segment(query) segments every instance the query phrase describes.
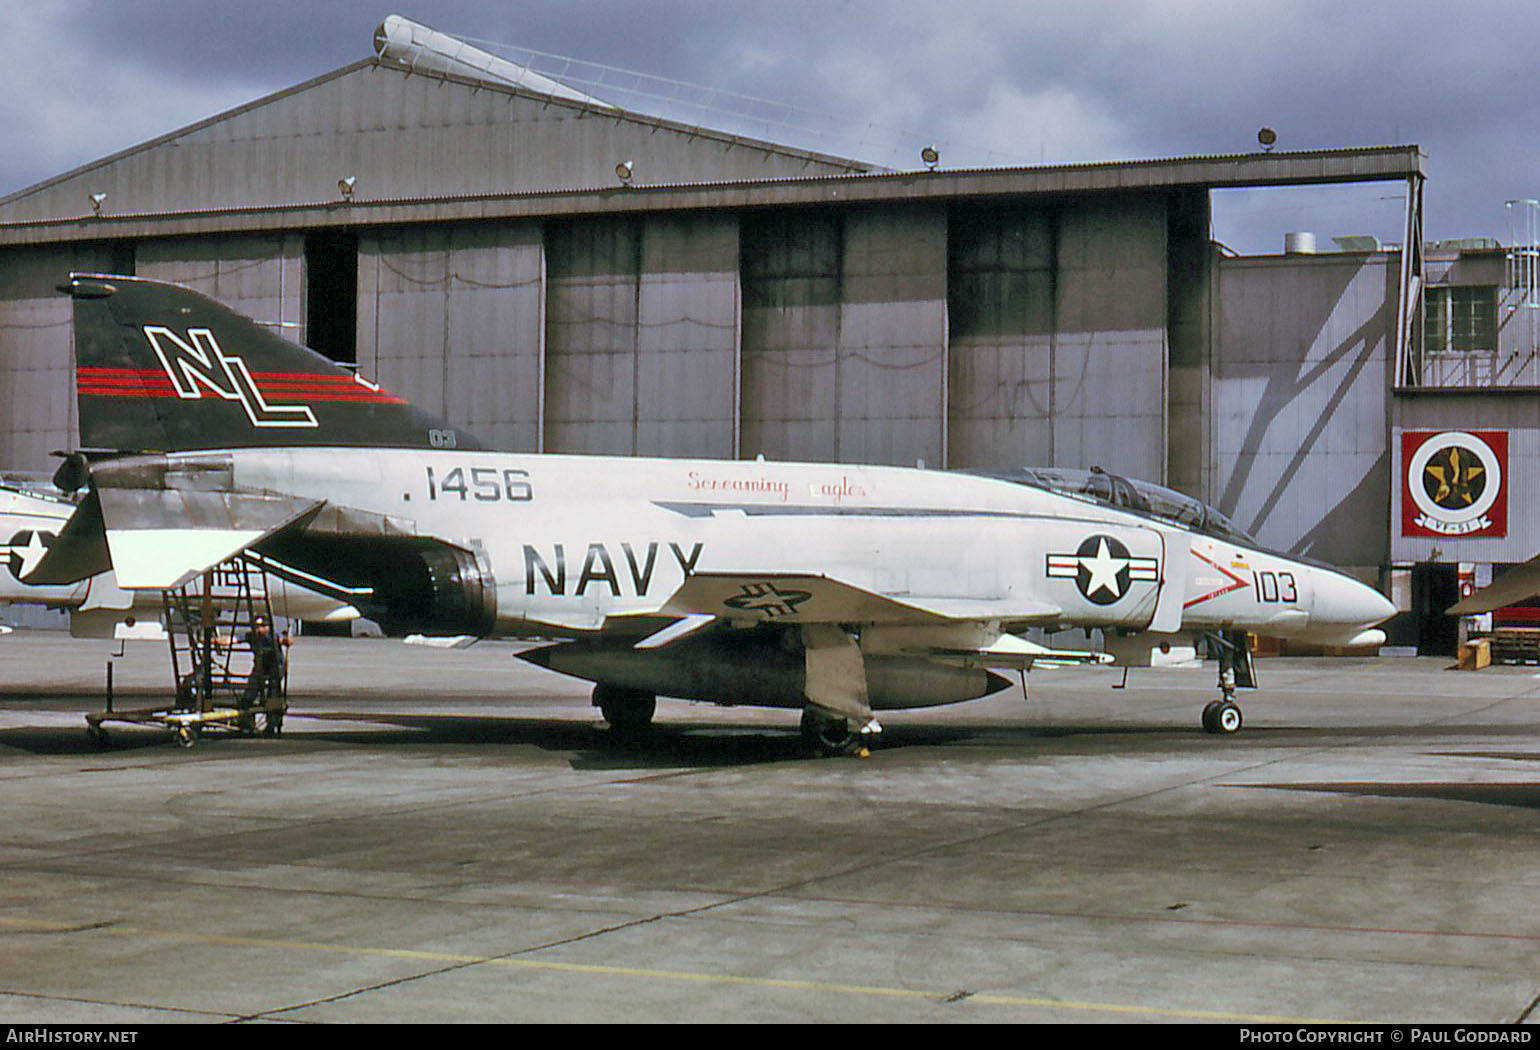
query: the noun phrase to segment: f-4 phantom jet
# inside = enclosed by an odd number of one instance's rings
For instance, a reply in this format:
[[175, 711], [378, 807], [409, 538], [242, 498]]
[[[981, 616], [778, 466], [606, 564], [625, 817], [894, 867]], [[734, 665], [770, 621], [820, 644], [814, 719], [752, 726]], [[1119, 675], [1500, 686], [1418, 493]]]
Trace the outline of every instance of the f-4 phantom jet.
[[[1100, 472], [1033, 470], [995, 475], [876, 466], [488, 452], [470, 435], [186, 287], [127, 277], [74, 274], [64, 290], [73, 297], [82, 451], [64, 461], [55, 482], [84, 494], [80, 511], [28, 578], [63, 583], [112, 567], [123, 588], [165, 588], [246, 550], [325, 580], [387, 629], [564, 639], [526, 655], [532, 662], [595, 682], [594, 702], [616, 730], [648, 725], [658, 697], [802, 709], [804, 732], [825, 751], [857, 747], [880, 711], [955, 703], [985, 696], [1009, 684], [1000, 672], [1064, 654], [1018, 637], [1028, 627], [1101, 629], [1114, 652], [1205, 633], [1228, 638], [1232, 667], [1246, 671], [1245, 631], [1340, 645], [1376, 645], [1393, 606], [1373, 589], [1329, 568], [1261, 549], [1214, 510], [1171, 491]], [[1214, 733], [1238, 730], [1241, 714], [1225, 679], [1202, 721]]]

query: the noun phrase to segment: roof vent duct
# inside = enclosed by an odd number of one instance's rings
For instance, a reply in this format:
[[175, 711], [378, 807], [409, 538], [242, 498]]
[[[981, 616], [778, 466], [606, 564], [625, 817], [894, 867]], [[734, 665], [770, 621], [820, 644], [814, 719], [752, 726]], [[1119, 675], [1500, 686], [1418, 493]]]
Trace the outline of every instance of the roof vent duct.
[[448, 35], [393, 13], [376, 28], [373, 39], [374, 51], [382, 63], [411, 72], [432, 72], [460, 76], [492, 84], [517, 88], [592, 106], [614, 109], [610, 104]]
[[1314, 232], [1290, 232], [1285, 234], [1284, 243], [1284, 252], [1289, 255], [1312, 255], [1317, 253], [1316, 238]]

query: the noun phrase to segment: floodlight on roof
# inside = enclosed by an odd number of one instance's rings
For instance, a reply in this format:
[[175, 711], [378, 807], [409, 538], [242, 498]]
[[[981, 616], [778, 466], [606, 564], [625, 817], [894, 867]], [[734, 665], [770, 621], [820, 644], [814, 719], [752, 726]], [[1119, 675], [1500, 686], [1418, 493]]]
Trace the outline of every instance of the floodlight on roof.
[[1264, 126], [1259, 131], [1257, 135], [1257, 139], [1259, 143], [1265, 151], [1270, 151], [1277, 140], [1277, 134], [1275, 130], [1270, 127]]
[[622, 184], [629, 186], [633, 175], [633, 161], [627, 160], [616, 165], [615, 170], [615, 174]]
[[339, 179], [337, 184], [339, 193], [344, 201], [350, 202], [352, 200], [357, 180], [355, 176], [348, 176]]
[[933, 145], [926, 145], [920, 151], [920, 156], [923, 162], [927, 165], [928, 169], [933, 171], [940, 159], [940, 155], [938, 149]]

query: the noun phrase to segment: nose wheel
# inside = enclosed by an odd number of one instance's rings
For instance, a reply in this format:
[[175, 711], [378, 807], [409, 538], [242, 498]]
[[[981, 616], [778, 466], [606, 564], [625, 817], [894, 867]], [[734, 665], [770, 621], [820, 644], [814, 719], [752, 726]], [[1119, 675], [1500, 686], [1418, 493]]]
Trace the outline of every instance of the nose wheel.
[[1216, 699], [1204, 707], [1201, 720], [1204, 730], [1211, 734], [1226, 735], [1238, 732], [1243, 724], [1242, 710], [1230, 699]]

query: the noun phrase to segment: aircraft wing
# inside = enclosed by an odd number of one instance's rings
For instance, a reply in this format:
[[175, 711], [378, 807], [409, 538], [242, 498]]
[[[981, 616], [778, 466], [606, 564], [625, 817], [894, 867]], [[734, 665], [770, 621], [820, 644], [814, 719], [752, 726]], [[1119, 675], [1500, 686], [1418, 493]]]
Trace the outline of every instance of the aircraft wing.
[[1472, 615], [1489, 612], [1540, 595], [1540, 554], [1526, 562], [1510, 570], [1487, 587], [1462, 600], [1447, 610], [1448, 615]]
[[807, 624], [847, 623], [936, 626], [959, 622], [996, 620], [1016, 624], [1046, 623], [1056, 620], [1063, 611], [1056, 605], [1024, 598], [893, 597], [821, 575], [789, 573], [697, 573], [690, 575], [664, 605], [662, 612], [683, 617], [705, 615], [739, 621]]

